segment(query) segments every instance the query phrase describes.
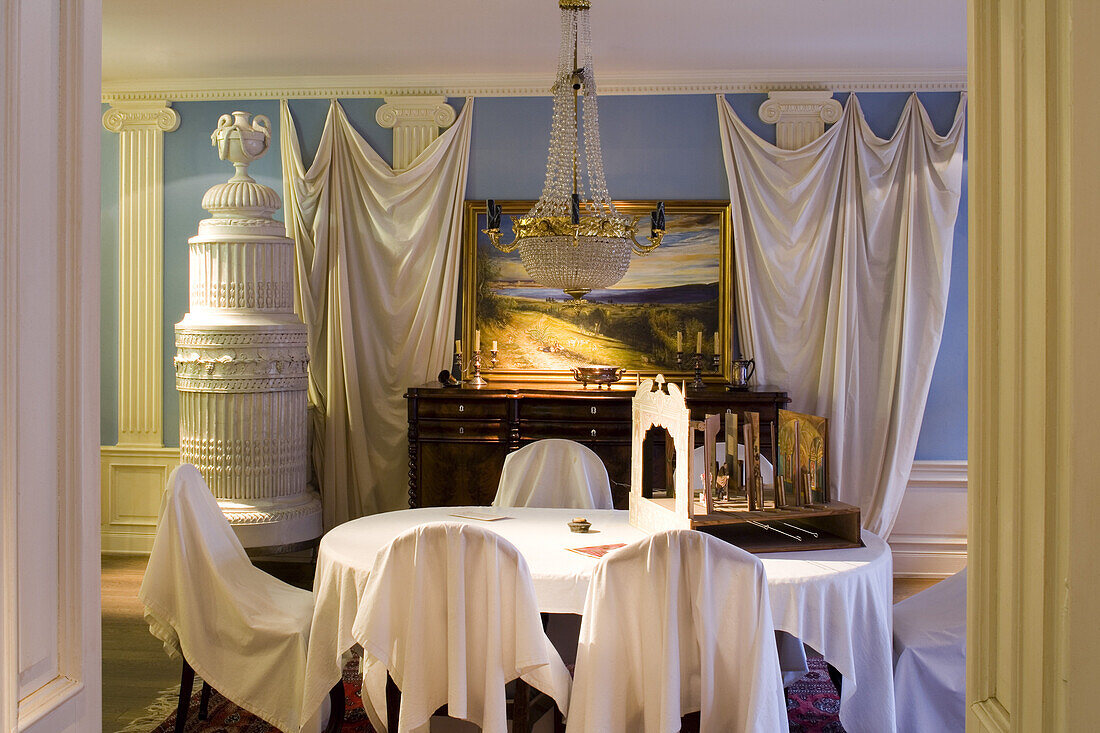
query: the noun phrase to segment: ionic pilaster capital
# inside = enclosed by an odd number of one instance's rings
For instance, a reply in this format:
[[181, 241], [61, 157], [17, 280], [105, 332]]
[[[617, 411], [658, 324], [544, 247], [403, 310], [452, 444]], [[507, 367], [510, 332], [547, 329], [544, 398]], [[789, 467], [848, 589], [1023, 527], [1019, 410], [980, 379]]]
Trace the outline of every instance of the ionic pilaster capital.
[[376, 113], [376, 121], [381, 127], [393, 129], [394, 153], [393, 169], [399, 171], [409, 168], [418, 155], [438, 137], [440, 129], [452, 125], [457, 117], [455, 111], [442, 96], [425, 97], [387, 97]]
[[117, 102], [104, 113], [102, 120], [105, 129], [117, 133], [152, 129], [164, 132], [172, 132], [178, 128], [180, 121], [179, 113], [171, 108], [168, 101], [144, 101], [140, 102]]
[[426, 97], [385, 97], [383, 105], [376, 111], [376, 122], [384, 128], [415, 125], [431, 125], [437, 128], [447, 128], [456, 120], [456, 112], [446, 101], [446, 97], [438, 96]]
[[826, 124], [835, 123], [840, 117], [842, 110], [840, 103], [833, 99], [831, 91], [789, 91], [787, 92], [769, 92], [769, 98], [760, 106], [759, 115], [763, 122], [776, 125], [777, 146], [783, 149], [794, 149], [807, 144], [822, 135]]

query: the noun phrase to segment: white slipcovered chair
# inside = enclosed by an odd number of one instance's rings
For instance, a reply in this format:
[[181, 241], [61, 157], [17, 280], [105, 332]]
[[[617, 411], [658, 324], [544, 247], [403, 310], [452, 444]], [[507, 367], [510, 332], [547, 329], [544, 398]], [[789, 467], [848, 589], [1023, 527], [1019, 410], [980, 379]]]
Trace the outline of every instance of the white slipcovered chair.
[[699, 711], [700, 731], [759, 733], [789, 730], [763, 565], [757, 558], [733, 546], [694, 530], [674, 530], [660, 533], [609, 553], [596, 568], [586, 597], [567, 732], [572, 733], [664, 733], [680, 729], [682, 716]]
[[893, 614], [894, 674], [895, 705], [898, 733], [921, 733], [928, 731], [948, 733], [965, 731], [966, 569], [895, 605]]
[[[236, 704], [282, 730], [297, 731], [307, 720], [299, 706], [304, 685], [307, 647], [313, 611], [313, 593], [286, 584], [253, 566], [198, 470], [191, 464], [182, 464], [170, 474], [162, 500], [156, 536], [139, 594], [151, 633], [162, 641], [169, 656], [184, 662], [175, 730], [183, 731], [195, 672], [203, 679], [199, 716], [204, 719], [211, 686]], [[331, 690], [330, 730], [338, 729], [343, 719], [344, 697], [342, 681]]]
[[[469, 720], [488, 733], [507, 732], [506, 683], [517, 679], [514, 729], [526, 729], [530, 722], [521, 720], [529, 686], [548, 694], [561, 715], [568, 712], [571, 682], [568, 671], [543, 630], [529, 568], [516, 547], [498, 535], [475, 526], [452, 522], [423, 524], [400, 535], [376, 557], [364, 589], [351, 633], [364, 650], [364, 705], [376, 729], [401, 732], [427, 730], [431, 716], [445, 704], [447, 716]], [[560, 729], [560, 714], [555, 721]]]
[[508, 455], [504, 464], [493, 506], [594, 509], [613, 509], [608, 473], [602, 461], [596, 453], [580, 443], [563, 439], [546, 439], [533, 442]]

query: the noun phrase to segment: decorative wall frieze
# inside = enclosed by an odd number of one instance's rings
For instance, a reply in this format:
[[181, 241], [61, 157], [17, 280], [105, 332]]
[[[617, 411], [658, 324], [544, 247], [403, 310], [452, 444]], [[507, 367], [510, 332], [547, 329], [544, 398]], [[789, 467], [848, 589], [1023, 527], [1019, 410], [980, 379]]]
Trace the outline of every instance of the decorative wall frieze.
[[385, 97], [385, 103], [376, 111], [376, 120], [381, 127], [393, 129], [394, 160], [392, 169], [399, 171], [408, 169], [417, 156], [438, 137], [440, 129], [448, 127], [456, 120], [456, 113], [443, 96], [426, 97]]
[[[105, 82], [102, 88], [102, 100], [108, 103], [148, 99], [167, 99], [175, 101], [318, 98], [381, 98], [401, 96], [486, 97], [549, 96], [551, 81], [545, 74], [492, 74], [455, 75], [307, 76], [251, 78], [201, 78], [166, 81], [137, 79]], [[904, 72], [872, 72], [862, 69], [822, 69], [814, 73], [764, 70], [739, 72], [717, 71], [651, 73], [601, 74], [600, 95], [651, 95], [759, 93], [783, 90], [822, 90], [868, 92], [895, 91], [966, 91], [967, 85], [966, 70], [915, 70]]]
[[163, 135], [178, 128], [180, 117], [164, 100], [144, 102], [118, 103], [103, 114], [103, 127], [119, 135], [119, 275], [118, 442], [121, 446], [162, 446], [163, 437], [162, 357], [163, 264]]
[[763, 122], [776, 125], [777, 147], [788, 150], [797, 149], [815, 140], [824, 133], [825, 125], [835, 123], [842, 113], [842, 107], [839, 102], [833, 99], [831, 91], [773, 91], [759, 109], [759, 115]]

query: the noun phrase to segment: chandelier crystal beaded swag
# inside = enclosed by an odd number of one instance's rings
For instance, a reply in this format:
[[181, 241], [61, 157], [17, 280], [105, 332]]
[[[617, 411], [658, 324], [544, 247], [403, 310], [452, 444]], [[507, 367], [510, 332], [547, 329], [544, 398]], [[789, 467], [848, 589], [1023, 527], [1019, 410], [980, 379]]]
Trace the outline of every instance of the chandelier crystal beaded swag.
[[537, 203], [526, 215], [513, 220], [514, 242], [501, 244], [501, 207], [492, 200], [487, 201], [487, 228], [483, 230], [494, 246], [506, 253], [518, 249], [523, 266], [532, 279], [549, 288], [559, 289], [577, 300], [592, 290], [608, 288], [620, 281], [628, 269], [632, 252], [644, 256], [661, 244], [665, 231], [664, 204], [660, 201], [650, 215], [651, 231], [645, 242], [638, 242], [637, 229], [639, 218], [618, 213], [606, 187], [600, 140], [596, 82], [592, 62], [589, 16], [590, 0], [561, 0], [561, 41], [557, 74], [552, 91], [554, 97], [552, 127], [544, 189]]

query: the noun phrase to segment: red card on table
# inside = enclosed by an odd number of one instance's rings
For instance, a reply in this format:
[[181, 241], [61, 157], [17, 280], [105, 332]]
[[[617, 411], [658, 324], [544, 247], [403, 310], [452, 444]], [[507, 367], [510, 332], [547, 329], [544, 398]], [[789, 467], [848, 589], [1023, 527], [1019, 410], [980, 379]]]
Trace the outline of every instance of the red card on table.
[[626, 543], [611, 544], [585, 547], [575, 548], [567, 548], [569, 551], [596, 558], [601, 558], [609, 552], [613, 550], [624, 546]]

